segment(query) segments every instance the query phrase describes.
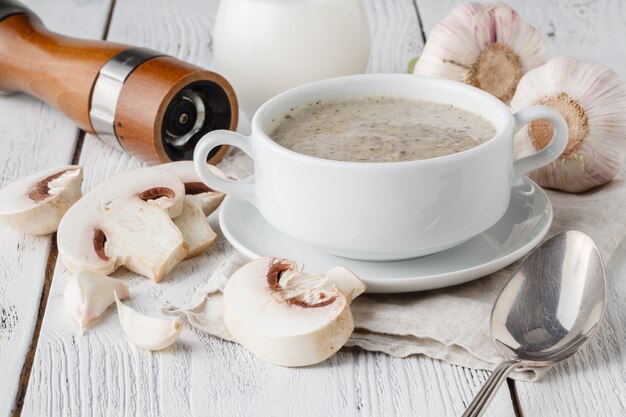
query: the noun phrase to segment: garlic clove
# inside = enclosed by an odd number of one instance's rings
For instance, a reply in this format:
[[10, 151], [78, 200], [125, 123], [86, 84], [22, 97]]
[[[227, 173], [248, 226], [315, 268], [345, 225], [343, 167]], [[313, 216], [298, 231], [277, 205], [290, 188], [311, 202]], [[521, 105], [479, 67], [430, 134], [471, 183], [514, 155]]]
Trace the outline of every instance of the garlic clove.
[[260, 258], [245, 265], [233, 274], [224, 288], [223, 305], [223, 316], [226, 327], [236, 341], [262, 359], [281, 366], [304, 366], [321, 362], [336, 353], [346, 342], [354, 329], [354, 324], [347, 297], [336, 287], [335, 281], [352, 297], [358, 293], [360, 285], [354, 285], [353, 277], [349, 271], [335, 268], [330, 274], [326, 273], [305, 273], [292, 261], [274, 258]]
[[71, 277], [67, 283], [65, 288], [63, 297], [64, 305], [67, 311], [79, 325], [83, 331], [91, 327], [100, 316], [106, 311], [109, 306], [115, 302], [114, 293], [117, 293], [121, 299], [129, 299], [130, 297], [128, 286], [125, 282], [99, 273], [87, 271], [81, 271]]
[[201, 200], [203, 195], [206, 200], [212, 200], [212, 197], [205, 194], [191, 196], [186, 196], [186, 204], [181, 215], [174, 219], [173, 222], [180, 231], [186, 244], [188, 245], [188, 251], [185, 259], [189, 259], [198, 255], [208, 248], [216, 239], [217, 235], [211, 227], [202, 208], [202, 203], [198, 201]]
[[[569, 130], [569, 138], [567, 148], [559, 158], [551, 164], [532, 172], [529, 176], [541, 186], [571, 192], [581, 192], [606, 183], [618, 174], [626, 154], [626, 84], [615, 72], [602, 66], [567, 57], [559, 57], [551, 60], [546, 64], [529, 72], [523, 77], [510, 105], [514, 111], [536, 104], [547, 105], [557, 110], [566, 120]], [[547, 121], [535, 121], [521, 129], [515, 137], [514, 152], [518, 158], [535, 153], [548, 143], [552, 135], [552, 128]]]
[[81, 196], [81, 187], [83, 175], [81, 166], [70, 165], [57, 167], [39, 172], [21, 179], [0, 190], [0, 221], [24, 233], [39, 235], [49, 234], [56, 231], [63, 216], [66, 212]]
[[165, 349], [173, 344], [179, 337], [183, 327], [181, 322], [176, 319], [167, 319], [148, 317], [123, 304], [116, 292], [114, 295], [118, 311], [119, 319], [123, 330], [127, 337], [137, 346], [143, 349], [154, 351]]
[[540, 34], [537, 29], [523, 21], [513, 8], [501, 3], [491, 4], [465, 3], [454, 8], [449, 15], [433, 28], [422, 53], [414, 69], [415, 74], [439, 77], [464, 82], [482, 89], [508, 103], [514, 94], [517, 85], [524, 73], [548, 61], [548, 55]]

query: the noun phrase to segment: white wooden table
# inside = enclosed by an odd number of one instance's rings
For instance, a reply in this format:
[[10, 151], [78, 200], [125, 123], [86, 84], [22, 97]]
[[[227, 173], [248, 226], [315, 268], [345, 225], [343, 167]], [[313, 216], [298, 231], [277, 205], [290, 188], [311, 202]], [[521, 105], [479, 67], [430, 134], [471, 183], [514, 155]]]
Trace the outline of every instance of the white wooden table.
[[[53, 237], [29, 237], [0, 226], [0, 416], [181, 416], [459, 416], [489, 374], [483, 371], [469, 370], [422, 357], [399, 359], [376, 353], [345, 349], [321, 365], [303, 369], [284, 369], [264, 364], [236, 345], [187, 328], [173, 349], [155, 354], [136, 349], [124, 339], [114, 314], [109, 314], [94, 330], [82, 335], [68, 321], [62, 306], [62, 292], [68, 275], [58, 261]], [[552, 371], [543, 381], [533, 384], [511, 383], [500, 391], [489, 411], [490, 416], [626, 416], [626, 242], [622, 242], [617, 258], [609, 260], [609, 272], [613, 277], [607, 319], [598, 339], [581, 354]], [[75, 36], [124, 42], [154, 48], [206, 67], [213, 68], [211, 33], [218, 0], [29, 0], [28, 5], [55, 31]], [[57, 111], [28, 96], [0, 97], [0, 186], [47, 167], [78, 161], [85, 167], [85, 191], [116, 172], [141, 165], [139, 161], [112, 149], [80, 131]], [[626, 3], [620, 0], [508, 0], [525, 18], [540, 28], [552, 54], [572, 55], [607, 65], [626, 75]], [[405, 72], [409, 60], [421, 52], [425, 35], [459, 0], [367, 0], [373, 39], [370, 72]], [[156, 286], [147, 280], [127, 275], [135, 296], [132, 306], [155, 315], [166, 300], [182, 306], [217, 264], [210, 253], [182, 265], [163, 283]], [[231, 250], [221, 236], [215, 251]]]

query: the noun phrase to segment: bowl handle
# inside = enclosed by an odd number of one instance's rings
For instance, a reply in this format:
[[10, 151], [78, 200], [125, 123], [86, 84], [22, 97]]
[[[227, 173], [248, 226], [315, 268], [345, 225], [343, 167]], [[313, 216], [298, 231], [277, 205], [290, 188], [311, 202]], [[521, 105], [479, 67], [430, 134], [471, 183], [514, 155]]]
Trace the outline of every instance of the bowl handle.
[[520, 110], [513, 115], [515, 123], [514, 130], [515, 134], [525, 125], [535, 120], [539, 120], [543, 119], [551, 122], [553, 127], [553, 135], [550, 142], [540, 151], [532, 155], [514, 161], [513, 168], [513, 179], [549, 164], [558, 158], [566, 148], [568, 141], [568, 126], [566, 122], [559, 112], [547, 106], [536, 105], [531, 107]]
[[232, 180], [221, 178], [209, 169], [207, 162], [208, 154], [215, 148], [221, 145], [230, 145], [239, 148], [254, 160], [254, 151], [250, 137], [246, 137], [235, 132], [226, 130], [218, 130], [207, 133], [197, 144], [194, 151], [194, 166], [197, 174], [204, 184], [217, 191], [224, 192], [237, 197], [243, 198], [254, 204], [255, 202], [255, 187], [253, 182], [234, 181]]

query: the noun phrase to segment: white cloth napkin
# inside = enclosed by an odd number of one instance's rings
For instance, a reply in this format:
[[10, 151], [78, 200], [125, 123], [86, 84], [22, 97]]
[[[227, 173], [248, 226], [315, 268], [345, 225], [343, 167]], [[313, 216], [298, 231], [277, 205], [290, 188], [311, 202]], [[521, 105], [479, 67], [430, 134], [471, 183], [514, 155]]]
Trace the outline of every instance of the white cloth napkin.
[[[462, 285], [425, 292], [388, 295], [362, 295], [353, 302], [352, 310], [355, 321], [355, 331], [346, 346], [357, 346], [367, 350], [383, 352], [398, 357], [421, 354], [453, 364], [471, 368], [492, 370], [502, 359], [492, 343], [489, 334], [489, 319], [492, 306], [502, 288], [516, 267], [517, 263], [494, 274]], [[609, 184], [586, 193], [574, 195], [555, 191], [547, 191], [554, 208], [554, 221], [548, 237], [565, 230], [575, 229], [585, 232], [595, 240], [605, 260], [610, 260], [626, 235], [626, 182], [623, 175]], [[184, 315], [191, 325], [223, 339], [232, 340], [223, 324], [221, 314], [221, 289], [231, 274], [248, 260], [233, 249], [224, 255], [224, 259], [205, 284], [198, 288], [189, 306], [181, 308], [168, 305], [163, 308], [166, 313]], [[512, 378], [533, 382], [549, 370], [544, 369], [523, 369], [514, 373]], [[231, 159], [226, 162], [226, 168], [239, 165]]]

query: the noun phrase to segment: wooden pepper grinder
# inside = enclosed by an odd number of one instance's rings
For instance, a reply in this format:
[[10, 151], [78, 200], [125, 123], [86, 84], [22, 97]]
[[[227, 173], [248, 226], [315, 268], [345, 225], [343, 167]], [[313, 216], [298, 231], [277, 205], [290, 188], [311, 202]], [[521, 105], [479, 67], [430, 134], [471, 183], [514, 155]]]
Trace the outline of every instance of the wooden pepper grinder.
[[[236, 129], [238, 116], [237, 100], [231, 85], [220, 75], [152, 50], [107, 42], [82, 40], [59, 35], [48, 30], [34, 13], [16, 0], [0, 0], [0, 92], [26, 92], [58, 108], [86, 132], [96, 135], [106, 143], [152, 163], [192, 159], [195, 144], [207, 132], [219, 129]], [[227, 150], [223, 147], [214, 151], [209, 161], [216, 164]]]

